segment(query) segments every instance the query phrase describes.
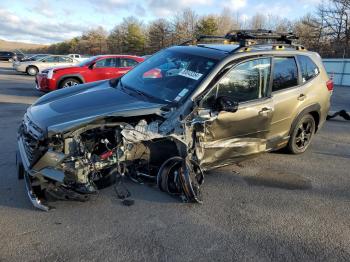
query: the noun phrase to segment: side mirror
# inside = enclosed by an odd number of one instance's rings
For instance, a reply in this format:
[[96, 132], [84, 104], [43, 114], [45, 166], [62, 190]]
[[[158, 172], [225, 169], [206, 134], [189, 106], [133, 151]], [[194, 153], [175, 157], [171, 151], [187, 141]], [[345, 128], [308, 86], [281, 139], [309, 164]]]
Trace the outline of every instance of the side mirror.
[[88, 66], [88, 67], [90, 70], [94, 69], [95, 63], [93, 63]]
[[230, 97], [225, 96], [221, 96], [217, 98], [215, 102], [215, 109], [219, 112], [221, 111], [232, 112], [232, 113], [237, 111], [239, 103], [237, 101], [233, 101]]

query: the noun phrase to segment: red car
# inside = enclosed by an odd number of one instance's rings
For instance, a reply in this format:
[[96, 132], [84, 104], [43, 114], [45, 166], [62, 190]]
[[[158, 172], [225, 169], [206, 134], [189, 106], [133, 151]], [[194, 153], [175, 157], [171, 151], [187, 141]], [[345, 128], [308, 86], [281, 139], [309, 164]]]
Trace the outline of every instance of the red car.
[[92, 57], [74, 66], [53, 68], [44, 70], [36, 76], [36, 89], [47, 92], [62, 88], [95, 81], [120, 77], [126, 73], [139, 63], [143, 62], [144, 58], [135, 56], [125, 55], [101, 55]]

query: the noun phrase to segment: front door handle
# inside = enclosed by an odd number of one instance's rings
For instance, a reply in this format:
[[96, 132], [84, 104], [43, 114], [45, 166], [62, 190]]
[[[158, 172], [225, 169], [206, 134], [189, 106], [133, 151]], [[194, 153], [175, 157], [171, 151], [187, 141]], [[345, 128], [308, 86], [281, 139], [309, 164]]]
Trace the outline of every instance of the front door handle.
[[306, 99], [306, 95], [304, 94], [300, 94], [297, 99], [300, 101], [302, 101]]
[[259, 112], [259, 115], [265, 115], [263, 116], [267, 115], [272, 112], [272, 108], [268, 107], [266, 107], [262, 108]]

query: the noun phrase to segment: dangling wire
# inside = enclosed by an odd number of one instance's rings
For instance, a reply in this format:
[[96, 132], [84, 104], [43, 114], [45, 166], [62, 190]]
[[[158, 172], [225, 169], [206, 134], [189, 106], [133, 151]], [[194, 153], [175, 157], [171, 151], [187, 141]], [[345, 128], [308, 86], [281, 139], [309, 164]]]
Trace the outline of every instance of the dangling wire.
[[[125, 178], [125, 166], [122, 167], [120, 163], [119, 158], [118, 152], [116, 152], [117, 160], [117, 171], [116, 169], [117, 174], [116, 177], [117, 181], [115, 186], [115, 190], [118, 198], [121, 199], [123, 205], [129, 206], [134, 204], [134, 200], [130, 199], [128, 199], [131, 195], [130, 191], [129, 191], [125, 185], [124, 176]], [[110, 171], [113, 172], [115, 172], [115, 170]]]

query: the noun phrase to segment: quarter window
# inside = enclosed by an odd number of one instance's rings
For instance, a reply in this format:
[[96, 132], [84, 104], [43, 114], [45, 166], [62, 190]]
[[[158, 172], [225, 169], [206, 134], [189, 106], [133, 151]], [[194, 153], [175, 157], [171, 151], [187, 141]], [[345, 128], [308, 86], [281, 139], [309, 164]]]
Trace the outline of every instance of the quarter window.
[[257, 59], [244, 62], [232, 69], [221, 79], [219, 81], [211, 92], [208, 96], [208, 100], [211, 100], [221, 96], [225, 96], [231, 98], [233, 101], [242, 102], [258, 99], [266, 96], [270, 80], [271, 58], [263, 58], [261, 59]]
[[318, 67], [315, 64], [309, 57], [302, 55], [298, 55], [297, 58], [301, 69], [302, 79], [303, 83], [304, 83], [318, 75], [319, 71]]
[[273, 80], [272, 91], [277, 91], [298, 85], [298, 72], [296, 62], [294, 58], [292, 57], [277, 57], [279, 58], [274, 58], [274, 67]]

